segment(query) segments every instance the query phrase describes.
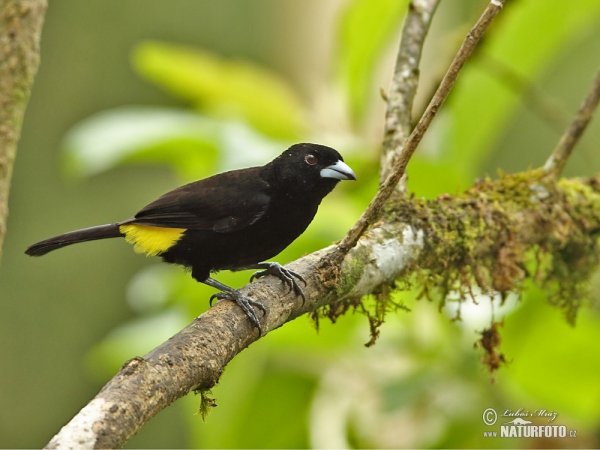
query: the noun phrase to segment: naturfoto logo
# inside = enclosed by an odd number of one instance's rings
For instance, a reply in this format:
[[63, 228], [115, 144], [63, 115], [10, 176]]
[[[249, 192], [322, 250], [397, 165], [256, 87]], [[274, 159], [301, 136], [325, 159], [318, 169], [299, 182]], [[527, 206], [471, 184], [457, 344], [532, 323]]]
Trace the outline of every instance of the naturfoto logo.
[[[500, 423], [500, 433], [497, 431], [483, 431], [484, 437], [519, 438], [563, 438], [567, 437], [575, 438], [577, 434], [576, 430], [568, 430], [565, 425], [550, 425], [559, 415], [555, 412], [544, 409], [528, 410], [521, 408], [515, 410], [505, 409], [499, 414], [494, 408], [488, 408], [483, 413], [483, 420], [486, 425], [491, 426], [496, 424], [499, 417], [504, 418], [512, 418], [512, 420]], [[542, 421], [542, 425], [534, 422], [538, 422]]]

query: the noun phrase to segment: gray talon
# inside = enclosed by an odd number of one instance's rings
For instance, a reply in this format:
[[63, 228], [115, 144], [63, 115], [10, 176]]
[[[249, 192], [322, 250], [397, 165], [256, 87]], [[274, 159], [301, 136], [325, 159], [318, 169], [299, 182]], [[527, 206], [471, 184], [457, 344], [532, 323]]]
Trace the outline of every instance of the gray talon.
[[293, 290], [296, 295], [302, 297], [304, 303], [306, 299], [305, 294], [295, 278], [301, 281], [306, 285], [306, 281], [303, 276], [296, 272], [286, 268], [275, 262], [266, 262], [255, 265], [254, 268], [264, 268], [264, 270], [254, 273], [250, 278], [250, 282], [268, 275], [273, 275], [280, 279], [288, 288], [288, 294]]

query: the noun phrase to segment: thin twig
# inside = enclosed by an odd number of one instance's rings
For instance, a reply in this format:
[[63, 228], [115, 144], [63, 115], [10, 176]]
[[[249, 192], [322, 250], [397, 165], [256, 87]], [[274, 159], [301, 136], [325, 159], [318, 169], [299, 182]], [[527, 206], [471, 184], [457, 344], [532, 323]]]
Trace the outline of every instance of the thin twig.
[[324, 263], [338, 265], [350, 249], [354, 247], [366, 229], [380, 217], [384, 205], [391, 195], [400, 179], [405, 173], [406, 167], [412, 155], [442, 104], [448, 95], [456, 80], [460, 71], [485, 31], [504, 4], [504, 0], [492, 0], [475, 25], [467, 35], [435, 94], [424, 113], [405, 143], [402, 152], [394, 164], [390, 174], [381, 185], [375, 197], [353, 227], [330, 255]]
[[380, 174], [380, 182], [384, 182], [389, 175], [392, 168], [402, 149], [402, 145], [409, 135], [411, 130], [411, 114], [419, 78], [419, 66], [424, 41], [430, 26], [435, 10], [439, 4], [439, 0], [413, 0], [410, 5], [403, 28], [393, 76], [389, 90], [386, 95], [387, 105]]
[[550, 156], [544, 165], [544, 169], [551, 178], [558, 179], [562, 173], [570, 155], [581, 137], [592, 117], [594, 112], [600, 101], [600, 69], [596, 74], [595, 78], [589, 91], [581, 104], [577, 113], [567, 130], [564, 133]]

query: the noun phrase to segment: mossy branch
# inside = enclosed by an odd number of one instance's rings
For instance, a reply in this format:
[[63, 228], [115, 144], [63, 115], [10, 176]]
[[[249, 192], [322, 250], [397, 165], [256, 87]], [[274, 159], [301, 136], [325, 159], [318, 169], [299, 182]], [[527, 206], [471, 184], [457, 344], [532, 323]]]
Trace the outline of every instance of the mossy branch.
[[[473, 46], [504, 2], [493, 0], [478, 24], [467, 37], [458, 62], [449, 69], [450, 82], [442, 83], [442, 97], [436, 96], [426, 114], [425, 124], [417, 125], [415, 138], [409, 138], [378, 194], [378, 200], [341, 244], [305, 256], [287, 266], [306, 278], [306, 302], [291, 294], [287, 294], [279, 281], [268, 277], [247, 285], [240, 291], [265, 305], [267, 312], [261, 320], [265, 334], [306, 313], [323, 314], [334, 320], [349, 309], [363, 309], [364, 296], [375, 293], [376, 313], [369, 317], [374, 340], [387, 311], [399, 307], [390, 301], [389, 291], [416, 282], [425, 289], [423, 294], [443, 302], [449, 290], [458, 290], [468, 296], [476, 285], [484, 293], [492, 294], [519, 291], [528, 280], [544, 285], [550, 301], [562, 307], [570, 321], [574, 321], [578, 309], [586, 297], [587, 279], [598, 266], [598, 238], [600, 234], [600, 178], [556, 180], [549, 178], [544, 170], [502, 176], [499, 181], [483, 180], [460, 196], [445, 195], [431, 201], [419, 200], [394, 193], [394, 189], [421, 137], [452, 85]], [[143, 357], [129, 360], [108, 384], [50, 442], [47, 448], [116, 448], [121, 446], [153, 416], [177, 399], [193, 391], [205, 392], [215, 385], [228, 362], [260, 337], [243, 312], [231, 302], [221, 302], [196, 319], [189, 326]], [[494, 333], [486, 333], [484, 347], [491, 354], [497, 342]]]
[[[499, 181], [483, 180], [460, 196], [445, 195], [430, 201], [411, 199], [399, 195], [393, 198], [384, 214], [385, 220], [367, 231], [356, 246], [346, 255], [332, 284], [332, 273], [317, 270], [320, 259], [333, 249], [325, 249], [302, 258], [287, 266], [306, 278], [306, 302], [293, 295], [285, 295], [280, 282], [269, 277], [247, 285], [241, 292], [266, 305], [267, 313], [262, 322], [267, 333], [302, 315], [325, 307], [326, 314], [333, 319], [349, 309], [360, 307], [363, 296], [376, 292], [387, 292], [403, 280], [428, 287], [427, 295], [444, 300], [444, 293], [451, 289], [469, 293], [475, 285], [486, 293], [519, 291], [527, 279], [542, 284], [549, 293], [549, 299], [564, 309], [571, 321], [586, 295], [587, 278], [598, 266], [598, 237], [600, 233], [600, 175], [590, 179], [565, 179], [556, 184], [545, 181], [543, 170], [504, 176]], [[258, 338], [258, 334], [242, 311], [230, 302], [221, 302], [196, 319], [193, 323], [142, 358], [135, 358], [124, 365], [119, 372], [82, 411], [53, 438], [47, 447], [114, 448], [122, 446], [149, 419], [172, 402], [193, 390], [206, 391], [215, 385], [228, 362]], [[389, 298], [379, 296], [380, 310], [390, 310]]]
[[[70, 447], [87, 448], [116, 448], [121, 446], [153, 416], [176, 399], [194, 390], [206, 391], [216, 384], [226, 364], [238, 353], [258, 338], [256, 331], [236, 307], [229, 302], [222, 302], [212, 308], [179, 333], [144, 357], [130, 360], [89, 404], [80, 411], [48, 444], [48, 448]], [[392, 283], [415, 259], [423, 246], [423, 232], [406, 224], [372, 229], [363, 237], [365, 231], [380, 215], [385, 202], [389, 199], [418, 143], [455, 81], [460, 70], [485, 30], [503, 4], [503, 0], [493, 0], [466, 39], [424, 116], [408, 139], [387, 178], [370, 207], [340, 245], [311, 254], [289, 266], [303, 275], [308, 282], [305, 288], [306, 300], [303, 304], [296, 296], [283, 296], [280, 284], [266, 279], [251, 284], [240, 290], [266, 305], [267, 313], [263, 320], [263, 330], [270, 331], [299, 316], [327, 305], [331, 311], [341, 312], [349, 301], [356, 305], [360, 299], [380, 286]], [[416, 45], [400, 46], [408, 51], [420, 51], [429, 21], [428, 10], [432, 13], [437, 2], [432, 0], [414, 0], [411, 8], [425, 8], [410, 21], [423, 37], [415, 39]], [[389, 107], [393, 108], [400, 101], [413, 102], [397, 91]], [[393, 118], [395, 111], [388, 114], [388, 133], [397, 136]], [[387, 144], [398, 145], [399, 141], [394, 138]], [[396, 148], [390, 150], [392, 154], [398, 153]]]

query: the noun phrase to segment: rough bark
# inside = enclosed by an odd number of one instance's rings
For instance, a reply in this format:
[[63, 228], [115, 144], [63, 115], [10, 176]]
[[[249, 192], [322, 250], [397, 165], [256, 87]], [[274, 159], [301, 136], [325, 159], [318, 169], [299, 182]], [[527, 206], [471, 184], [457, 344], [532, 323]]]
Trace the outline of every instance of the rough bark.
[[8, 213], [8, 201], [12, 172], [23, 119], [40, 58], [40, 40], [45, 11], [47, 6], [46, 0], [1, 0], [0, 5], [0, 260], [2, 255], [2, 246], [6, 232], [6, 224]]
[[[465, 267], [470, 267], [475, 274], [470, 281], [488, 292], [500, 288], [507, 290], [518, 289], [526, 274], [519, 270], [525, 257], [540, 248], [549, 254], [558, 254], [574, 245], [588, 247], [581, 239], [582, 234], [595, 241], [600, 233], [600, 177], [587, 180], [566, 180], [555, 189], [548, 185], [541, 189], [542, 171], [536, 173], [518, 174], [497, 182], [486, 181], [459, 197], [444, 196], [429, 202], [398, 198], [393, 200], [393, 209], [379, 225], [368, 230], [344, 259], [339, 272], [333, 267], [321, 267], [322, 258], [335, 247], [330, 247], [306, 256], [286, 266], [306, 278], [306, 303], [292, 294], [285, 295], [286, 290], [278, 280], [268, 277], [247, 285], [241, 292], [264, 304], [268, 313], [260, 319], [265, 334], [306, 313], [327, 305], [339, 312], [355, 305], [362, 296], [391, 287], [399, 277], [409, 280], [414, 276], [455, 270], [460, 276]], [[47, 448], [119, 448], [153, 416], [177, 399], [194, 390], [207, 390], [215, 385], [228, 362], [260, 337], [241, 310], [231, 302], [221, 302], [194, 320], [189, 326], [143, 357], [131, 359], [86, 407], [50, 441]], [[458, 233], [451, 219], [470, 224]], [[581, 271], [581, 260], [573, 262], [576, 271]], [[445, 241], [443, 230], [453, 231]], [[448, 211], [454, 211], [455, 217], [449, 218]], [[505, 199], [496, 197], [501, 191]], [[490, 225], [481, 227], [482, 222]]]
[[403, 147], [405, 141], [411, 133], [411, 126], [412, 108], [418, 85], [419, 77], [419, 67], [423, 45], [436, 9], [440, 0], [418, 0], [411, 3], [404, 25], [392, 80], [390, 88], [385, 97], [387, 104], [380, 170], [380, 182], [383, 183], [388, 176]]
[[[485, 29], [503, 5], [502, 0], [492, 0], [479, 21], [469, 34], [422, 119], [404, 144], [400, 155], [382, 158], [393, 166], [370, 207], [340, 244], [308, 255], [287, 266], [306, 278], [306, 301], [288, 293], [278, 280], [267, 277], [244, 287], [241, 292], [266, 306], [266, 315], [259, 317], [265, 334], [306, 313], [325, 307], [331, 319], [358, 304], [364, 295], [377, 293], [375, 301], [387, 302], [397, 280], [418, 281], [424, 289], [438, 290], [441, 302], [449, 289], [461, 289], [468, 294], [474, 285], [490, 295], [518, 290], [527, 278], [558, 287], [567, 315], [574, 314], [581, 303], [582, 293], [578, 286], [582, 286], [598, 265], [598, 237], [600, 233], [600, 178], [563, 180], [551, 179], [544, 170], [504, 176], [498, 181], [482, 180], [461, 196], [443, 196], [431, 201], [412, 199], [393, 191], [421, 137], [450, 90], [461, 68]], [[129, 360], [114, 378], [50, 442], [47, 448], [119, 448], [152, 417], [172, 402], [193, 390], [206, 391], [216, 384], [227, 363], [241, 351], [260, 337], [243, 312], [231, 302], [221, 302], [196, 319], [189, 326], [143, 357]], [[388, 117], [390, 126], [386, 133], [395, 147], [403, 139], [394, 127], [402, 126], [403, 121]], [[533, 275], [529, 266], [536, 260], [548, 259], [552, 264], [539, 264]], [[392, 99], [392, 108], [404, 101], [400, 94]]]

